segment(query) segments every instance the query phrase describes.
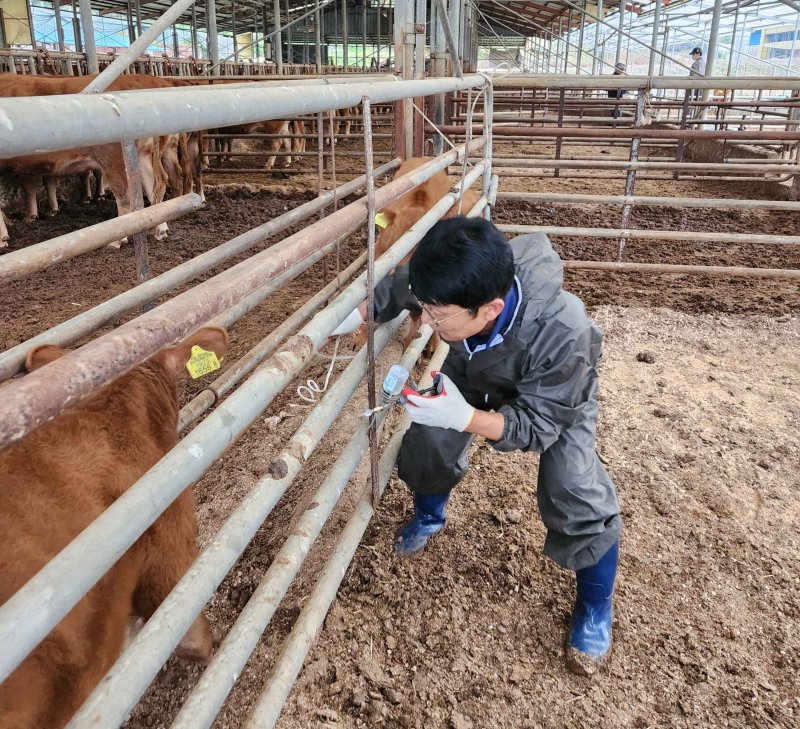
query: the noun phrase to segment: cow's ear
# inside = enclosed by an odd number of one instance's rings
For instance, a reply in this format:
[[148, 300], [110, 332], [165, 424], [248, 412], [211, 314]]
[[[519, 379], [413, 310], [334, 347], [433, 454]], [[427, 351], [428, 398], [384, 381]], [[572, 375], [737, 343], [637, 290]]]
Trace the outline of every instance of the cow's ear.
[[30, 350], [26, 356], [25, 367], [29, 373], [48, 364], [63, 356], [68, 351], [53, 345], [48, 344], [38, 346]]
[[185, 372], [186, 365], [192, 355], [192, 347], [199, 346], [204, 350], [213, 352], [220, 360], [228, 350], [228, 336], [225, 329], [217, 327], [205, 327], [195, 331], [178, 344], [163, 351], [159, 355], [165, 367], [175, 375]]

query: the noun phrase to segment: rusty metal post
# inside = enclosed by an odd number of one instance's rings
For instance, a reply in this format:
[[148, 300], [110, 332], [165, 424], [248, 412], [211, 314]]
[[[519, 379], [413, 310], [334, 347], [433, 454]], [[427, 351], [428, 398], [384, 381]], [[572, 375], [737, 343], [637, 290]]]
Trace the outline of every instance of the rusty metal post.
[[[563, 128], [565, 99], [565, 89], [560, 89], [559, 94], [558, 119], [557, 123], [559, 128]], [[560, 161], [563, 141], [563, 137], [558, 137], [556, 141], [555, 154], [555, 159]], [[559, 177], [560, 170], [557, 167], [554, 173], [554, 177]]]
[[[425, 75], [426, 16], [427, 8], [426, 0], [416, 0], [416, 6], [414, 18], [414, 40], [413, 51], [414, 79], [423, 79]], [[423, 115], [425, 108], [425, 96], [419, 96], [414, 101], [418, 110], [413, 110], [413, 155], [421, 158], [424, 154], [424, 144], [425, 122]]]
[[[686, 89], [681, 113], [680, 130], [686, 130], [688, 125], [688, 121], [690, 104], [690, 100], [693, 94], [693, 89]], [[685, 142], [684, 138], [679, 138], [676, 149], [675, 162], [679, 163], [682, 161]], [[680, 177], [677, 171], [673, 175], [673, 179], [676, 180]]]
[[[144, 204], [138, 155], [135, 140], [125, 140], [122, 144], [122, 153], [124, 158], [127, 181], [127, 195], [129, 203], [129, 212], [133, 212], [143, 208]], [[146, 233], [141, 231], [130, 235], [134, 248], [137, 282], [140, 283], [149, 279], [150, 275], [148, 257], [148, 242]], [[148, 310], [151, 306], [145, 305], [144, 309]]]
[[[646, 97], [649, 89], [643, 88], [638, 91], [634, 125], [636, 127], [641, 127], [643, 122]], [[625, 186], [625, 197], [632, 197], [634, 193], [634, 188], [637, 170], [634, 166], [627, 172]], [[638, 159], [639, 150], [642, 138], [634, 137], [631, 142], [630, 158], [629, 159], [630, 163], [636, 163]], [[626, 229], [629, 223], [631, 213], [633, 208], [633, 204], [624, 204], [622, 211], [622, 219], [621, 228]], [[625, 240], [624, 236], [619, 238], [619, 245], [618, 260], [622, 261], [624, 256]]]
[[273, 34], [274, 39], [272, 43], [273, 53], [273, 59], [276, 67], [276, 71], [279, 76], [283, 73], [283, 57], [281, 31], [280, 4], [280, 0], [273, 0], [274, 31]]
[[[375, 351], [374, 341], [375, 325], [374, 311], [375, 223], [375, 187], [373, 153], [371, 107], [369, 98], [365, 96], [362, 101], [366, 172], [368, 254], [367, 263], [367, 373], [368, 407], [372, 409], [376, 408]], [[370, 461], [370, 478], [372, 486], [373, 502], [376, 505], [380, 497], [378, 478], [378, 470], [377, 413], [373, 412], [369, 419], [368, 430]]]

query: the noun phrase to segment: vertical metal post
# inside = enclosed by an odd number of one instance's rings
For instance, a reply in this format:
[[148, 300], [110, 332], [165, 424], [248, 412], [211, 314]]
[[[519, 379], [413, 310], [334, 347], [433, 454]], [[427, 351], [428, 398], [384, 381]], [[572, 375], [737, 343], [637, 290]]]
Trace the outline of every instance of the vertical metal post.
[[172, 30], [173, 38], [173, 48], [174, 58], [176, 59], [180, 57], [179, 49], [179, 45], [177, 29], [177, 24], [173, 24]]
[[34, 51], [36, 48], [35, 30], [32, 13], [31, 4], [31, 0], [26, 0], [25, 4], [28, 24], [31, 42], [31, 47]]
[[[563, 123], [565, 108], [565, 89], [561, 88], [559, 92], [558, 120], [557, 125], [559, 128], [563, 127]], [[556, 141], [555, 158], [557, 160], [561, 159], [561, 154], [563, 139], [563, 137], [559, 136]], [[554, 172], [554, 177], [558, 177], [560, 172], [560, 168], [556, 168]]]
[[[664, 26], [664, 36], [662, 44], [662, 50], [659, 68], [659, 75], [663, 76], [665, 72], [665, 66], [670, 28], [667, 19], [665, 19]], [[665, 91], [661, 91], [659, 95], [664, 96], [666, 95]]]
[[[598, 35], [599, 37], [600, 23], [599, 21], [594, 24], [594, 41], [592, 63], [592, 75], [596, 75], [597, 71]], [[597, 9], [595, 14], [598, 19], [603, 20], [603, 0], [597, 0]], [[656, 1], [660, 3], [660, 0]], [[619, 1], [624, 2], [624, 0]]]
[[[131, 0], [126, 3], [126, 14], [128, 27], [129, 41], [131, 44], [135, 41], [137, 36], [136, 31], [134, 26], [133, 15], [131, 4]], [[59, 2], [55, 2], [53, 7], [57, 7], [58, 3]]]
[[286, 15], [286, 24], [287, 26], [285, 31], [286, 45], [286, 59], [288, 64], [294, 63], [294, 52], [293, 31], [293, 27], [289, 23], [289, 17], [290, 11], [289, 0], [284, 0], [284, 8]]
[[[433, 76], [445, 76], [447, 60], [445, 54], [444, 24], [447, 20], [445, 12], [445, 3], [441, 1], [431, 3], [431, 62]], [[434, 96], [434, 122], [437, 127], [441, 127], [444, 123], [445, 93]], [[433, 139], [433, 152], [436, 157], [443, 153], [443, 139], [439, 133], [434, 132]]]
[[[718, 37], [723, 0], [714, 0], [714, 2], [708, 46], [706, 58], [706, 64], [704, 72], [704, 76], [713, 76], [716, 58]], [[713, 89], [704, 89], [701, 98], [702, 102], [706, 102], [710, 99]], [[703, 106], [698, 115], [701, 118], [705, 118], [707, 107]]]
[[366, 59], [367, 55], [366, 49], [367, 45], [367, 0], [364, 0], [362, 18], [363, 25], [362, 42], [362, 68], [365, 72], [367, 63]]
[[63, 27], [60, 6], [61, 0], [53, 0], [54, 17], [56, 28], [59, 51], [64, 52], [65, 50]]
[[143, 32], [142, 21], [141, 7], [140, 6], [139, 0], [135, 0], [134, 13], [134, 17], [136, 28], [137, 34], [137, 38], [141, 36]]
[[319, 0], [316, 1], [315, 22], [315, 64], [317, 73], [322, 73], [322, 65], [321, 20], [321, 15], [319, 5], [320, 5]]
[[[484, 89], [484, 115], [483, 124], [484, 134], [486, 141], [483, 152], [483, 157], [489, 161], [484, 168], [482, 183], [482, 194], [488, 201], [492, 176], [494, 172], [491, 162], [493, 153], [492, 144], [493, 100], [493, 85], [489, 82]], [[487, 221], [491, 219], [491, 208], [488, 202], [484, 210], [484, 217]], [[465, 156], [469, 155], [465, 149]]]
[[619, 9], [617, 41], [615, 60], [615, 64], [621, 62], [622, 56], [622, 49], [625, 15], [625, 0], [620, 0]]
[[[394, 49], [394, 69], [397, 76], [405, 79], [407, 74], [405, 54], [405, 32], [406, 18], [409, 5], [408, 0], [395, 0], [394, 9], [393, 41]], [[394, 102], [394, 115], [395, 119], [394, 132], [394, 155], [406, 159], [411, 156], [406, 144], [406, 117], [409, 113], [409, 100], [404, 99]]]
[[798, 32], [800, 28], [800, 12], [797, 12], [796, 18], [788, 62], [786, 69], [787, 75], [791, 75], [795, 49], [798, 37]]
[[191, 12], [191, 33], [192, 55], [193, 58], [197, 58], [199, 54], [198, 49], [197, 20], [196, 3], [192, 5]]
[[573, 10], [570, 8], [568, 16], [566, 33], [564, 38], [565, 44], [565, 49], [564, 58], [565, 60], [563, 73], [568, 74], [570, 48], [571, 48], [570, 38], [572, 29]]
[[[138, 156], [135, 140], [125, 140], [122, 144], [122, 153], [124, 158], [127, 181], [127, 192], [130, 212], [142, 209], [144, 205]], [[150, 278], [148, 258], [148, 247], [147, 234], [141, 231], [130, 236], [133, 243], [135, 258], [137, 281], [140, 283]]]
[[[734, 56], [737, 51], [737, 39], [739, 16], [739, 12], [740, 8], [738, 2], [734, 14], [734, 20], [732, 32], [731, 48], [727, 70], [727, 75], [730, 76], [732, 69]], [[798, 18], [800, 18], [800, 14], [798, 14]]]
[[[690, 108], [690, 101], [693, 95], [693, 89], [686, 89], [681, 114], [680, 130], [686, 129], [688, 125], [688, 120]], [[685, 140], [681, 138], [678, 141], [676, 151], [675, 161], [679, 163], [683, 160], [683, 155]], [[679, 177], [679, 172], [675, 171], [672, 178], [676, 181]]]
[[281, 32], [280, 0], [273, 0], [273, 11], [274, 31], [272, 47], [273, 49], [273, 57], [276, 67], [276, 71], [279, 76], [283, 73], [283, 56]]
[[[368, 97], [363, 97], [363, 120], [366, 164], [366, 186], [368, 214], [367, 218], [368, 248], [367, 271], [367, 371], [368, 406], [371, 410], [376, 407], [375, 356], [374, 339], [375, 324], [374, 315], [374, 284], [375, 242], [375, 188], [372, 135], [371, 109]], [[378, 478], [378, 466], [377, 413], [373, 412], [370, 417], [368, 433], [369, 439], [370, 473], [373, 507], [377, 505], [380, 498], [380, 484]]]
[[238, 50], [238, 44], [237, 33], [236, 20], [235, 3], [231, 3], [231, 28], [232, 32], [233, 52], [234, 61], [238, 63], [239, 59]]
[[376, 8], [376, 50], [375, 52], [376, 58], [375, 62], [377, 71], [380, 71], [381, 67], [381, 45], [382, 41], [381, 34], [381, 9], [382, 5], [380, 0], [378, 1]]
[[345, 67], [349, 66], [349, 47], [348, 24], [348, 19], [347, 4], [346, 0], [342, 0], [341, 4], [342, 22], [343, 53], [343, 64]]
[[96, 48], [93, 20], [90, 0], [79, 0], [81, 15], [81, 23], [83, 31], [83, 40], [87, 61], [88, 70], [90, 74], [95, 74], [99, 73], [99, 67]]
[[[637, 102], [634, 123], [634, 128], [638, 128], [642, 126], [643, 121], [647, 89], [638, 89]], [[627, 173], [625, 187], [625, 196], [629, 198], [633, 196], [636, 176], [636, 169], [632, 167]], [[634, 137], [631, 142], [630, 158], [629, 162], [634, 163], [638, 161], [639, 150], [642, 138]], [[623, 230], [628, 228], [631, 212], [634, 205], [627, 203], [623, 206], [622, 215], [622, 221], [621, 226]], [[625, 237], [620, 237], [619, 244], [618, 261], [622, 261], [624, 256], [625, 242]]]
[[212, 65], [212, 75], [220, 75], [219, 60], [219, 50], [217, 30], [216, 11], [216, 0], [206, 0], [206, 9], [207, 39], [209, 54]]
[[463, 70], [456, 71], [456, 64], [461, 65], [461, 61], [463, 49], [461, 43], [461, 18], [462, 4], [461, 0], [450, 0], [448, 10], [449, 22], [451, 31], [454, 41], [455, 56], [451, 56], [451, 62], [453, 65], [453, 73], [457, 74]]
[[[75, 40], [76, 51], [79, 53], [83, 53], [83, 46], [81, 28], [77, 13], [77, 7], [76, 0], [72, 0], [72, 10], [73, 16], [72, 20], [73, 28], [73, 32]], [[79, 75], [83, 75], [80, 62], [78, 62]], [[12, 62], [12, 68], [14, 67], [13, 60]]]
[[580, 15], [580, 24], [576, 66], [578, 75], [580, 75], [582, 68], [582, 57], [584, 40], [586, 16], [585, 9], [585, 4], [583, 9], [579, 11]]
[[654, 72], [657, 52], [656, 49], [662, 4], [662, 0], [655, 0], [655, 6], [653, 22], [653, 27], [650, 46], [651, 45], [648, 68], [648, 75], [652, 76]]
[[[426, 0], [416, 0], [416, 5], [414, 17], [414, 40], [413, 51], [414, 79], [423, 79], [425, 74], [425, 50], [426, 40], [425, 36], [427, 8]], [[415, 111], [414, 115], [413, 136], [413, 155], [419, 157], [424, 156], [424, 136], [425, 120], [420, 112]], [[425, 107], [425, 98], [421, 96], [415, 99], [416, 106], [422, 111]]]

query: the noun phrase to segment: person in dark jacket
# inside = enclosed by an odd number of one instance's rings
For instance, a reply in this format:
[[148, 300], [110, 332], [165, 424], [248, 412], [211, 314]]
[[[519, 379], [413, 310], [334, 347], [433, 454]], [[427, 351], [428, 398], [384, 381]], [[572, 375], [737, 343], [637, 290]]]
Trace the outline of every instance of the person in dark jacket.
[[[607, 92], [609, 98], [622, 99], [625, 94], [625, 89], [609, 89]], [[626, 67], [624, 63], [619, 62], [614, 65], [613, 75], [626, 75]], [[613, 118], [619, 118], [621, 114], [619, 106], [615, 106], [613, 112]]]
[[[602, 332], [589, 318], [580, 299], [562, 289], [563, 264], [544, 234], [530, 234], [509, 241], [487, 220], [457, 217], [437, 223], [424, 237], [409, 262], [379, 284], [375, 292], [376, 321], [389, 321], [405, 309], [421, 315], [451, 347], [441, 371], [442, 394], [434, 397], [409, 396], [406, 408], [412, 421], [401, 446], [397, 472], [413, 493], [415, 517], [397, 532], [395, 548], [400, 557], [418, 553], [445, 525], [445, 508], [451, 492], [467, 471], [469, 446], [477, 435], [486, 438], [497, 451], [529, 450], [540, 454], [537, 493], [539, 510], [547, 532], [543, 551], [562, 567], [577, 572], [577, 596], [568, 641], [567, 659], [570, 669], [588, 676], [596, 671], [611, 648], [612, 598], [617, 565], [621, 521], [615, 487], [595, 451], [598, 379]], [[332, 334], [339, 335], [354, 330], [365, 318], [364, 302]]]

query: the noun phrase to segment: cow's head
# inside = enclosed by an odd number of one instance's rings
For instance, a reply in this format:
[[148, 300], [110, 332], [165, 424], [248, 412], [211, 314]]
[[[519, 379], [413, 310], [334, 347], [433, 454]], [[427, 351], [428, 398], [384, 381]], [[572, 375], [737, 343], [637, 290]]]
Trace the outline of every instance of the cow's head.
[[[174, 378], [186, 372], [186, 364], [190, 358], [192, 347], [196, 345], [208, 351], [213, 351], [220, 359], [228, 349], [228, 338], [227, 333], [224, 329], [217, 327], [205, 327], [197, 330], [177, 344], [162, 350], [150, 358], [149, 362], [158, 365], [169, 375]], [[33, 347], [26, 356], [25, 367], [29, 373], [55, 361], [70, 351], [50, 344]]]

